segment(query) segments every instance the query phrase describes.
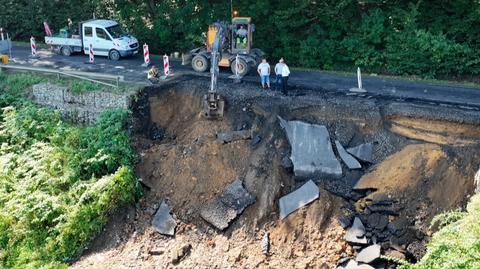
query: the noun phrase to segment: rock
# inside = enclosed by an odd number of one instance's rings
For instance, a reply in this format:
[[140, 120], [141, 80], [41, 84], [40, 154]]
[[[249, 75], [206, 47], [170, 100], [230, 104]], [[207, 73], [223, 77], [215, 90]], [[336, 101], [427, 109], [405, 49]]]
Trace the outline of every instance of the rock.
[[398, 216], [400, 212], [402, 209], [402, 207], [390, 205], [388, 206], [374, 205], [368, 206], [368, 208], [371, 212], [376, 212], [393, 216]]
[[317, 175], [328, 175], [338, 177], [342, 176], [342, 168], [340, 163], [336, 157], [333, 151], [328, 131], [326, 127], [322, 125], [309, 124], [301, 121], [286, 121], [279, 117], [281, 127], [285, 130], [287, 137], [292, 149], [291, 154], [291, 158], [294, 168], [294, 173], [297, 178], [308, 178]]
[[244, 189], [241, 181], [238, 179], [227, 186], [223, 194], [213, 200], [201, 209], [200, 215], [203, 219], [219, 229], [222, 230], [226, 229], [229, 225], [231, 221], [241, 214], [246, 207], [255, 202], [256, 198]]
[[363, 224], [359, 218], [355, 216], [354, 221], [352, 227], [350, 227], [347, 231], [345, 238], [346, 241], [353, 244], [363, 244], [363, 245], [367, 244], [367, 239], [365, 236], [365, 228]]
[[373, 213], [367, 217], [367, 221], [368, 225], [369, 226], [379, 231], [381, 231], [385, 229], [389, 223], [388, 221], [388, 217], [384, 215], [377, 213]]
[[413, 241], [413, 242], [409, 244], [407, 248], [407, 252], [410, 254], [418, 261], [424, 256], [426, 252], [426, 248], [421, 242], [417, 241]]
[[224, 142], [225, 143], [227, 143], [240, 140], [246, 140], [251, 138], [251, 131], [249, 130], [242, 130], [240, 131], [231, 131], [219, 133], [217, 135], [217, 139]]
[[173, 256], [172, 261], [173, 264], [177, 264], [186, 256], [190, 253], [192, 246], [189, 244], [185, 244], [187, 245], [184, 245], [180, 248], [176, 250]]
[[289, 156], [288, 157], [287, 155], [282, 158], [282, 163], [281, 163], [283, 168], [284, 168], [288, 171], [292, 171], [293, 167], [293, 164]]
[[349, 169], [358, 169], [362, 168], [361, 164], [353, 157], [347, 152], [338, 140], [336, 140], [335, 143], [336, 147], [342, 161], [346, 164]]
[[268, 255], [269, 253], [270, 244], [269, 239], [269, 233], [267, 232], [266, 231], [262, 240], [262, 252], [264, 255]]
[[279, 202], [280, 212], [280, 219], [284, 219], [286, 217], [291, 213], [315, 200], [319, 197], [319, 189], [317, 185], [311, 180], [310, 180], [298, 189], [280, 198]]
[[405, 260], [406, 256], [402, 252], [392, 249], [388, 250], [385, 254], [387, 256], [389, 256], [397, 259], [404, 260]]
[[[360, 264], [362, 265], [358, 265], [355, 269], [375, 269], [375, 268], [367, 264]], [[383, 268], [382, 266], [381, 268]]]
[[342, 227], [342, 228], [347, 229], [345, 228], [350, 227], [353, 221], [353, 216], [351, 215], [343, 215], [338, 218], [338, 220], [339, 222]]
[[345, 269], [357, 269], [358, 265], [358, 263], [354, 260], [350, 260], [345, 267]]
[[411, 226], [410, 225], [409, 221], [405, 218], [400, 218], [388, 224], [387, 227], [388, 231], [393, 235], [399, 236], [405, 233], [407, 227]]
[[164, 138], [165, 134], [164, 130], [156, 125], [157, 124], [155, 124], [151, 126], [149, 132], [149, 138], [153, 140], [161, 140]]
[[164, 250], [160, 249], [151, 249], [153, 250], [149, 250], [148, 253], [148, 254], [153, 255], [162, 255], [164, 252]]
[[239, 215], [248, 205], [253, 204], [256, 200], [254, 196], [247, 192], [243, 186], [241, 180], [237, 179], [227, 186], [224, 192], [220, 197], [221, 202], [227, 206], [236, 210]]
[[365, 143], [367, 144], [362, 144], [358, 146], [352, 148], [348, 148], [347, 151], [349, 153], [356, 157], [358, 159], [367, 162], [372, 162], [372, 158], [373, 146], [371, 143]]
[[359, 252], [356, 258], [357, 263], [358, 262], [365, 263], [371, 263], [377, 259], [380, 258], [381, 254], [381, 246], [376, 244], [375, 244], [366, 248]]
[[261, 136], [257, 135], [255, 135], [250, 142], [250, 146], [253, 148], [254, 148], [260, 143], [262, 139]]
[[170, 215], [170, 209], [167, 204], [163, 201], [160, 206], [152, 221], [152, 226], [161, 234], [173, 236], [175, 233], [176, 222], [174, 218]]

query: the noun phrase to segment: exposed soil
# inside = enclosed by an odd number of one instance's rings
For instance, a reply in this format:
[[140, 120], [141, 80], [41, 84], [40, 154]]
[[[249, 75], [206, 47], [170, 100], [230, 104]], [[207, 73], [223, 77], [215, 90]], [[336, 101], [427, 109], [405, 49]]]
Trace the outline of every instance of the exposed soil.
[[[428, 223], [436, 213], [464, 206], [469, 194], [473, 191], [473, 176], [478, 166], [480, 129], [477, 125], [429, 118], [429, 112], [419, 113], [419, 120], [389, 110], [390, 101], [386, 100], [295, 90], [294, 96], [285, 97], [276, 92], [260, 91], [256, 85], [220, 83], [220, 90], [227, 100], [226, 117], [221, 121], [208, 121], [200, 116], [202, 96], [208, 88], [208, 80], [185, 77], [158, 87], [146, 89], [134, 112], [136, 118], [131, 128], [139, 158], [137, 174], [148, 188], [136, 207], [125, 208], [116, 213], [103, 232], [81, 258], [73, 264], [74, 268], [335, 268], [341, 258], [352, 257], [359, 248], [353, 248], [344, 241], [345, 232], [338, 220], [346, 215], [358, 215], [367, 223], [370, 212], [365, 212], [366, 205], [377, 196], [385, 195], [399, 201], [398, 214], [388, 216], [389, 223], [405, 218], [414, 236], [402, 239], [404, 251], [414, 243], [424, 245], [428, 238]], [[290, 170], [282, 167], [282, 158], [290, 153], [290, 146], [278, 123], [277, 115], [289, 120], [301, 120], [326, 126], [332, 138], [349, 147], [368, 142], [374, 143], [373, 164], [362, 163], [364, 169], [352, 171], [343, 166], [344, 175], [341, 179], [313, 178], [320, 187], [320, 198], [282, 220], [278, 218], [278, 198], [296, 189], [304, 183], [295, 181]], [[246, 189], [256, 196], [257, 201], [246, 209], [225, 231], [219, 231], [202, 219], [199, 213], [204, 205], [223, 192], [225, 186], [236, 179], [241, 179]], [[176, 236], [172, 237], [160, 235], [151, 226], [152, 218], [163, 199], [168, 201], [177, 220]], [[261, 138], [257, 145], [246, 139], [223, 144], [216, 137], [216, 133], [234, 130], [251, 130], [254, 137]], [[262, 254], [262, 239], [265, 232], [269, 232], [270, 250], [268, 255]], [[352, 188], [363, 175], [362, 181], [370, 191], [366, 193], [353, 192]], [[388, 235], [383, 243], [386, 249], [399, 238]], [[182, 248], [185, 255], [180, 260], [174, 259]], [[420, 130], [421, 135], [412, 134], [408, 129]], [[411, 252], [410, 259], [419, 258]]]

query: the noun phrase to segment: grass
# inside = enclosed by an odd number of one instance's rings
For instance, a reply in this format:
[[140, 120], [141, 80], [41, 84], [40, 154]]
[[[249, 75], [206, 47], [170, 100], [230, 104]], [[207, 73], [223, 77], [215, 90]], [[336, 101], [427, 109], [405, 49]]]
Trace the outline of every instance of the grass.
[[102, 114], [97, 124], [89, 127], [81, 127], [63, 122], [58, 112], [36, 106], [27, 100], [28, 90], [35, 83], [49, 81], [46, 78], [22, 75], [10, 75], [0, 74], [0, 263], [0, 268], [66, 268], [66, 264], [80, 255], [92, 238], [102, 230], [110, 215], [120, 204], [132, 202], [135, 198], [136, 190], [136, 179], [132, 170], [134, 155], [129, 139], [124, 127], [128, 116], [128, 111], [120, 110], [110, 110]]

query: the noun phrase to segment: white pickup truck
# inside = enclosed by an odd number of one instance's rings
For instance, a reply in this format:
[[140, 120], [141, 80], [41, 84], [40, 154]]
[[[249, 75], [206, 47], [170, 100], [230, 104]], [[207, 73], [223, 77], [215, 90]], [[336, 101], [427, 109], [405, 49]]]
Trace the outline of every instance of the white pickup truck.
[[45, 37], [45, 43], [52, 46], [58, 52], [66, 56], [70, 56], [72, 52], [79, 52], [83, 51], [85, 54], [89, 54], [89, 46], [92, 45], [94, 53], [94, 55], [107, 56], [112, 60], [118, 60], [122, 57], [138, 54], [139, 46], [138, 40], [134, 37], [126, 33], [117, 22], [110, 20], [90, 20], [79, 23], [78, 31], [67, 29], [62, 29], [58, 35]]

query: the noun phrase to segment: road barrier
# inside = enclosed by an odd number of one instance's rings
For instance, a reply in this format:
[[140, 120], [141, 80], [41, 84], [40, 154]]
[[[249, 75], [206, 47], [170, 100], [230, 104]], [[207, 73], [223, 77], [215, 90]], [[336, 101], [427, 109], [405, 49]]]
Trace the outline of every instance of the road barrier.
[[145, 43], [143, 46], [144, 59], [144, 63], [145, 64], [141, 65], [146, 67], [149, 66], [150, 62], [149, 53], [149, 48], [147, 44]]
[[35, 38], [32, 36], [30, 40], [31, 50], [31, 55], [32, 57], [36, 57], [37, 53], [36, 54], [36, 49]]
[[89, 63], [93, 63], [94, 61], [94, 55], [93, 46], [91, 43], [89, 46]]
[[[72, 71], [62, 71], [54, 69], [33, 67], [16, 65], [0, 65], [0, 74], [3, 69], [14, 71], [33, 72], [57, 74], [58, 78], [61, 75], [75, 78], [88, 81], [99, 84], [115, 88], [119, 88], [119, 82], [124, 82], [124, 77], [122, 76], [90, 72]], [[112, 84], [101, 81], [99, 79], [110, 81], [114, 81], [116, 84]]]
[[169, 57], [166, 55], [163, 56], [164, 70], [164, 74], [165, 76], [169, 76], [170, 74]]
[[238, 54], [237, 53], [235, 60], [236, 65], [235, 68], [235, 74], [238, 80], [239, 76], [240, 60], [240, 58]]

